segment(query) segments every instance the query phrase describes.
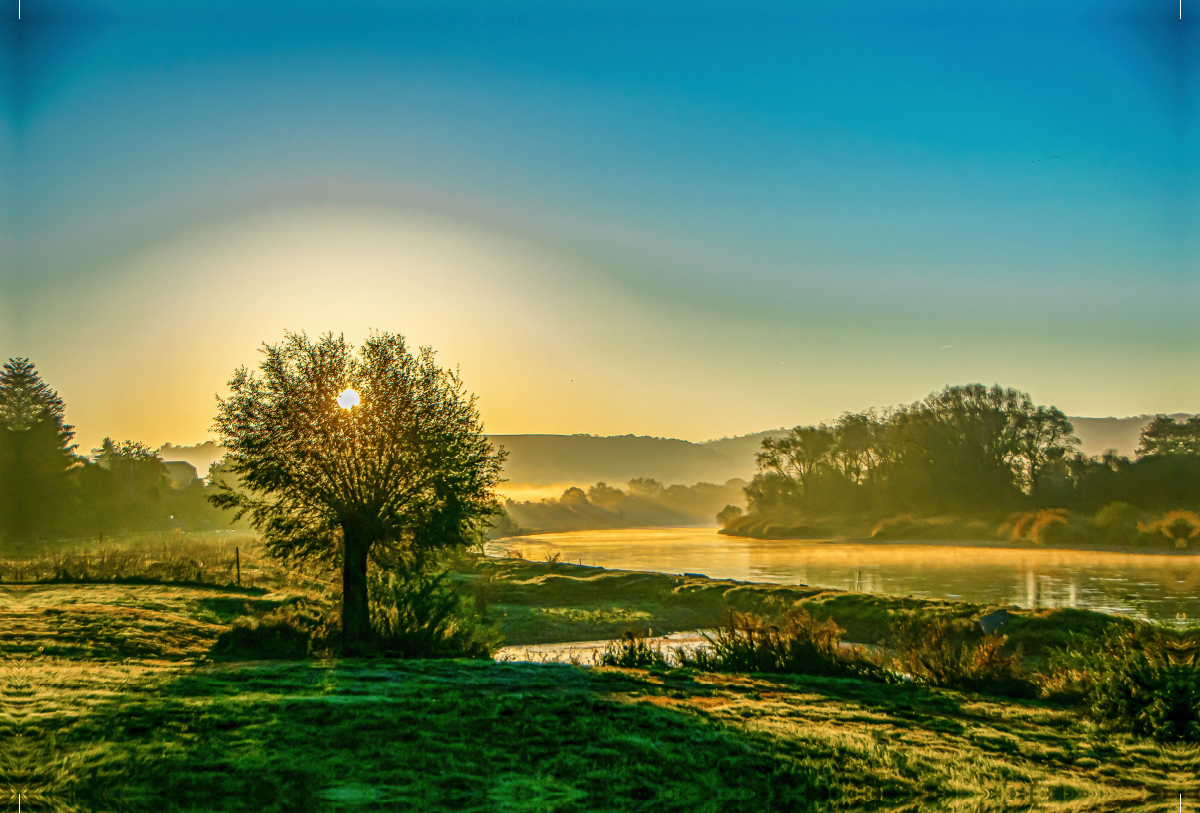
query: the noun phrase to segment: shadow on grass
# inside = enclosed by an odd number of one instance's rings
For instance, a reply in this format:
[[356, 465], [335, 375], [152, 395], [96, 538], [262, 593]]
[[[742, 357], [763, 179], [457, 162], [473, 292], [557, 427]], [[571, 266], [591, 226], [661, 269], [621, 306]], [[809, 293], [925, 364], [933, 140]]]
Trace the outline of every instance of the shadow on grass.
[[[0, 787], [25, 788], [28, 810], [163, 811], [409, 810], [438, 811], [814, 811], [1011, 810], [1013, 798], [992, 801], [989, 794], [1010, 782], [1016, 794], [1037, 776], [1058, 784], [1044, 793], [1056, 803], [1020, 804], [1023, 810], [1070, 811], [1158, 810], [1159, 806], [1106, 801], [1107, 785], [1071, 783], [1100, 751], [1049, 766], [1051, 774], [1032, 775], [1026, 746], [1002, 730], [981, 730], [970, 721], [988, 719], [980, 700], [923, 687], [869, 683], [849, 678], [723, 675], [680, 669], [645, 671], [587, 670], [569, 666], [457, 661], [347, 661], [252, 662], [163, 669], [97, 687], [73, 704], [67, 692], [55, 692], [56, 714], [27, 715], [20, 731], [25, 775], [13, 776], [13, 763], [0, 760]], [[1111, 759], [1145, 760], [1149, 771], [1165, 758], [1123, 747]], [[1031, 710], [991, 703], [995, 719]], [[960, 785], [978, 774], [983, 783], [974, 791]], [[946, 776], [957, 777], [960, 787], [945, 786]]]
[[90, 576], [66, 576], [54, 577], [33, 581], [6, 581], [2, 583], [6, 586], [86, 585], [162, 586], [185, 588], [198, 588], [250, 596], [260, 596], [270, 592], [267, 588], [244, 586], [230, 582], [226, 583], [191, 579], [174, 579], [140, 575], [105, 577]]
[[[285, 605], [286, 599], [257, 599], [249, 600], [240, 597], [220, 596], [197, 599], [193, 604], [200, 610], [210, 614], [222, 623], [229, 623], [237, 617], [248, 615], [262, 615]], [[251, 588], [259, 592], [244, 595], [263, 595], [266, 591], [259, 588]]]
[[622, 702], [599, 695], [584, 672], [571, 666], [449, 662], [344, 661], [333, 663], [275, 663], [207, 668], [161, 681], [104, 702], [55, 734], [41, 724], [33, 727], [35, 738], [52, 738], [57, 750], [78, 761], [78, 770], [53, 793], [41, 793], [39, 798], [61, 797], [101, 809], [213, 811], [326, 809], [391, 810], [625, 811], [818, 810], [822, 801], [846, 795], [832, 765], [815, 765], [775, 754], [769, 740], [739, 734], [696, 714]]
[[[848, 701], [870, 708], [873, 713], [885, 715], [933, 731], [962, 734], [965, 728], [959, 718], [969, 716], [964, 710], [960, 697], [919, 684], [889, 684], [852, 678], [766, 674], [742, 675], [717, 675], [684, 668], [675, 668], [650, 673], [661, 680], [661, 693], [668, 694], [673, 690], [712, 694], [717, 686], [723, 691], [753, 696], [760, 694], [763, 686], [768, 685], [773, 690], [786, 689], [833, 700]], [[602, 672], [596, 678], [607, 683], [613, 691], [646, 691], [646, 681], [638, 673], [614, 672]], [[698, 683], [696, 677], [702, 677], [705, 683]]]

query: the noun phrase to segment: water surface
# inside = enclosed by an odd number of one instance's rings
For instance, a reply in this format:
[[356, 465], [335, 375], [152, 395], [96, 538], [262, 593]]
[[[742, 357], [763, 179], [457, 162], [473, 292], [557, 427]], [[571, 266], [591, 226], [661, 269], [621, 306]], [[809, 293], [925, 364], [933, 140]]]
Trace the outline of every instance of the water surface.
[[557, 552], [563, 560], [608, 568], [673, 573], [698, 573], [721, 579], [807, 585], [855, 591], [1011, 605], [1026, 608], [1076, 607], [1162, 620], [1200, 619], [1200, 555], [1147, 554], [1024, 548], [998, 548], [949, 544], [863, 543], [816, 540], [759, 540], [722, 536], [710, 527], [606, 530], [547, 534], [497, 540], [489, 544], [488, 552], [497, 556], [510, 549], [535, 562]]

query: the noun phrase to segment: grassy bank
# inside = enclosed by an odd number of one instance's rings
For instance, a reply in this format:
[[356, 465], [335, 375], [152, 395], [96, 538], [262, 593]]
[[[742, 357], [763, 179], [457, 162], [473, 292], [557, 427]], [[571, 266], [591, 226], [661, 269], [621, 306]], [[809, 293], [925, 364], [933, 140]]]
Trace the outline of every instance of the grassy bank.
[[727, 518], [720, 533], [741, 537], [763, 539], [799, 539], [834, 538], [882, 542], [932, 542], [983, 543], [996, 546], [1058, 548], [1088, 550], [1116, 550], [1147, 553], [1196, 553], [1200, 531], [1200, 515], [1187, 511], [1149, 512], [1121, 503], [1113, 503], [1090, 515], [1059, 509], [1041, 509], [1013, 512], [990, 512], [975, 516], [915, 516], [909, 513], [875, 520], [862, 515], [839, 515], [817, 516], [783, 508]]
[[[1177, 806], [1177, 794], [1200, 795], [1200, 751], [1109, 731], [1069, 706], [1030, 700], [1013, 701], [926, 686], [828, 677], [718, 674], [679, 668], [644, 670], [482, 662], [361, 660], [213, 661], [213, 644], [239, 618], [262, 615], [300, 598], [331, 603], [336, 589], [313, 573], [298, 573], [258, 559], [252, 544], [241, 550], [243, 571], [257, 574], [255, 587], [231, 585], [217, 540], [183, 539], [199, 569], [188, 574], [61, 570], [37, 584], [0, 586], [0, 798], [29, 810], [95, 811], [382, 810], [508, 811], [927, 810], [1166, 811]], [[463, 559], [455, 577], [511, 644], [604, 638], [643, 624], [657, 632], [713, 626], [731, 609], [759, 612], [798, 605], [847, 629], [846, 639], [872, 643], [891, 640], [910, 618], [973, 619], [989, 607], [510, 560]], [[1036, 657], [1069, 638], [1096, 639], [1126, 620], [1076, 611], [1016, 612], [1006, 628], [1011, 640]]]
[[[730, 610], [770, 615], [797, 603], [821, 622], [830, 617], [844, 630], [846, 641], [876, 645], [894, 645], [904, 625], [913, 619], [976, 619], [1000, 608], [996, 605], [883, 596], [800, 586], [760, 584], [653, 573], [609, 570], [562, 563], [552, 565], [516, 559], [484, 559], [457, 577], [484, 600], [487, 616], [498, 623], [506, 645], [598, 640], [618, 637], [626, 631], [651, 629], [656, 634], [713, 627], [722, 622]], [[1039, 659], [1050, 650], [1083, 640], [1099, 640], [1114, 628], [1127, 628], [1136, 623], [1129, 619], [1090, 611], [1070, 609], [1029, 610], [1007, 607], [1012, 616], [1003, 629], [1013, 650], [1019, 645], [1026, 656]]]
[[24, 810], [291, 810], [319, 805], [330, 810], [710, 810], [927, 809], [1166, 810], [1177, 794], [1200, 792], [1200, 753], [1107, 733], [1067, 709], [1036, 703], [1006, 703], [957, 692], [838, 679], [765, 677], [478, 662], [323, 661], [210, 663], [204, 657], [234, 602], [250, 602], [252, 611], [287, 600], [282, 592], [251, 596], [219, 588], [58, 584], [6, 590], [2, 683], [0, 795], [22, 796]]

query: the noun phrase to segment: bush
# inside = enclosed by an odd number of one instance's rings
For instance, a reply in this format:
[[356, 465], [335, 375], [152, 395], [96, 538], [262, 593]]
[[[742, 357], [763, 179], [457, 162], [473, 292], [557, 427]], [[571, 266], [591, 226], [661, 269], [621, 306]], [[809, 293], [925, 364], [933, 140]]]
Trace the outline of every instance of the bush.
[[1049, 660], [1041, 677], [1043, 690], [1052, 699], [1083, 701], [1094, 719], [1101, 723], [1160, 741], [1200, 743], [1200, 632], [1185, 633], [1143, 625], [1138, 628], [1111, 633], [1101, 648], [1061, 650]]
[[876, 522], [870, 533], [871, 538], [881, 540], [945, 540], [958, 539], [967, 540], [984, 539], [991, 535], [992, 530], [986, 521], [947, 516], [919, 518], [909, 513], [905, 513]]
[[214, 658], [234, 660], [266, 660], [303, 658], [316, 654], [325, 654], [336, 649], [338, 641], [337, 625], [327, 608], [316, 603], [300, 600], [276, 609], [262, 616], [245, 616], [235, 619], [231, 628], [219, 636], [210, 653]]
[[727, 528], [734, 522], [743, 516], [743, 511], [739, 506], [733, 505], [726, 505], [723, 509], [716, 514], [716, 522], [723, 528]]
[[1191, 511], [1177, 510], [1165, 513], [1150, 523], [1138, 523], [1138, 530], [1144, 534], [1151, 535], [1160, 534], [1173, 542], [1177, 548], [1186, 548], [1189, 540], [1200, 536], [1200, 516]]
[[1024, 512], [1012, 515], [999, 526], [997, 533], [1000, 538], [1018, 542], [1030, 542], [1037, 545], [1067, 545], [1086, 541], [1087, 535], [1084, 529], [1080, 527], [1079, 521], [1066, 510], [1059, 508]]
[[872, 539], [889, 540], [899, 540], [920, 538], [927, 528], [927, 523], [917, 520], [910, 512], [879, 521], [873, 528], [870, 535]]
[[1020, 650], [1004, 653], [1007, 636], [996, 633], [984, 635], [974, 619], [941, 619], [930, 621], [912, 622], [901, 628], [899, 634], [905, 665], [913, 675], [932, 685], [1026, 698], [1036, 694], [1039, 688], [1025, 674], [1020, 665]]
[[666, 668], [670, 666], [661, 646], [652, 646], [646, 643], [643, 637], [633, 632], [627, 631], [620, 640], [609, 643], [600, 660], [601, 665], [629, 668], [641, 668], [645, 669]]
[[772, 622], [752, 613], [731, 612], [724, 624], [718, 626], [712, 635], [706, 635], [710, 648], [697, 651], [694, 655], [680, 655], [681, 665], [712, 671], [756, 672], [837, 676], [883, 676], [883, 670], [867, 656], [863, 647], [844, 650], [840, 647], [841, 628], [830, 618], [819, 624], [804, 608], [792, 607]]
[[483, 626], [476, 616], [472, 601], [464, 597], [449, 584], [446, 573], [409, 573], [389, 571], [375, 571], [370, 574], [368, 587], [371, 609], [371, 620], [379, 654], [404, 658], [490, 658], [498, 644], [494, 630]]
[[1200, 743], [1200, 678], [1195, 667], [1183, 664], [1173, 664], [1142, 652], [1133, 653], [1105, 672], [1096, 686], [1091, 711], [1098, 721], [1117, 721], [1127, 726], [1135, 734], [1166, 742], [1183, 742]]
[[1139, 513], [1138, 509], [1127, 503], [1118, 501], [1109, 503], [1099, 510], [1092, 519], [1092, 524], [1098, 529], [1107, 531], [1113, 529], [1133, 529], [1136, 525]]

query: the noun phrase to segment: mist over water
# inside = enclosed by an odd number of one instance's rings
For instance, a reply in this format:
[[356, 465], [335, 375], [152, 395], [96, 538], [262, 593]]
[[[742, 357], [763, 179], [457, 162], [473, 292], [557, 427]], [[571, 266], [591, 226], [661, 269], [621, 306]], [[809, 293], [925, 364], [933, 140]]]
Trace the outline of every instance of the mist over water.
[[784, 584], [800, 584], [852, 591], [1017, 606], [1023, 608], [1073, 608], [1103, 611], [1163, 621], [1200, 619], [1200, 557], [1184, 555], [1150, 555], [1054, 549], [1018, 549], [952, 545], [860, 544], [810, 540], [761, 540], [723, 536], [714, 529], [675, 528], [590, 531], [526, 536], [496, 540], [487, 547], [492, 556], [515, 550], [534, 562], [559, 552], [562, 560], [607, 568], [675, 573], [701, 573], [712, 578]]

